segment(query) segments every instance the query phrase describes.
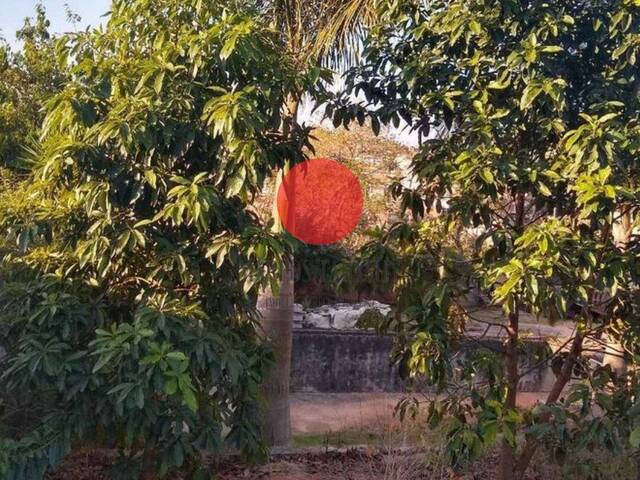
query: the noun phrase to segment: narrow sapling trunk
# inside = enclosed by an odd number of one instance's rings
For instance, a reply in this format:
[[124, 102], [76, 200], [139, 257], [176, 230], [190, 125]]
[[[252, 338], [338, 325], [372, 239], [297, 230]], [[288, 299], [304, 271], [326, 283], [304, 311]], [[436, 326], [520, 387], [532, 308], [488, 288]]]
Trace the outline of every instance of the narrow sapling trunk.
[[[517, 310], [508, 316], [507, 338], [505, 345], [504, 369], [507, 388], [507, 393], [504, 408], [512, 410], [516, 408], [517, 402], [517, 393], [519, 377], [518, 370], [518, 348], [519, 314]], [[497, 480], [512, 480], [514, 476], [516, 457], [515, 447], [505, 438], [503, 438], [500, 447], [500, 460], [497, 475]]]
[[[582, 351], [583, 338], [578, 332], [573, 340], [571, 349], [563, 364], [561, 371], [546, 399], [546, 404], [549, 405], [557, 402], [565, 387], [571, 379], [573, 370], [577, 361], [580, 356]], [[513, 478], [519, 479], [523, 478], [538, 447], [539, 443], [533, 439], [528, 439], [520, 455], [516, 468], [516, 474]], [[545, 413], [538, 421], [544, 423], [549, 422], [551, 418], [551, 413]]]
[[[553, 386], [546, 399], [546, 405], [550, 405], [556, 403], [559, 399], [564, 389], [571, 379], [576, 363], [582, 355], [584, 337], [580, 332], [576, 332], [572, 342], [570, 350], [564, 362], [560, 372]], [[522, 480], [539, 445], [539, 441], [534, 438], [529, 438], [526, 442], [524, 447], [518, 459], [514, 478], [517, 480]], [[602, 241], [606, 242], [609, 236], [611, 227], [608, 223], [603, 229], [602, 234]], [[544, 423], [551, 421], [552, 417], [550, 412], [545, 412], [538, 421]], [[591, 314], [589, 308], [585, 308], [585, 313], [591, 321]], [[590, 291], [590, 298], [592, 302], [596, 291]], [[602, 253], [599, 260], [602, 261]]]
[[[609, 365], [614, 373], [619, 376], [624, 376], [627, 372], [627, 362], [625, 356], [623, 344], [612, 335], [607, 334], [603, 337], [606, 342], [602, 365]], [[634, 224], [631, 213], [631, 207], [625, 204], [622, 208], [622, 213], [618, 224], [612, 227], [612, 231], [614, 242], [617, 248], [624, 252], [628, 250], [631, 240]]]
[[[508, 315], [507, 335], [504, 352], [504, 373], [507, 389], [504, 408], [508, 410], [515, 410], [517, 405], [517, 395], [519, 379], [518, 364], [519, 320], [519, 313], [520, 303], [517, 297], [513, 303], [513, 311]], [[497, 472], [497, 480], [513, 480], [516, 466], [516, 456], [515, 441], [511, 442], [503, 436], [500, 447], [500, 459]], [[522, 192], [515, 195], [516, 207], [513, 227], [517, 234], [522, 234], [525, 221], [525, 196]], [[513, 432], [514, 439], [517, 432]]]

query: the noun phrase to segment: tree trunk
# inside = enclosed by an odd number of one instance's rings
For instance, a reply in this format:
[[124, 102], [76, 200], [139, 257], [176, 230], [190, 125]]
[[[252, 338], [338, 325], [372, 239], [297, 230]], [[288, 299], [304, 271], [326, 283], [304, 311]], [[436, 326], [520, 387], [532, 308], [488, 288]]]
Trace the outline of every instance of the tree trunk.
[[280, 290], [276, 296], [269, 288], [261, 293], [258, 299], [257, 306], [262, 318], [263, 333], [271, 344], [275, 357], [275, 364], [261, 388], [262, 397], [264, 401], [264, 419], [263, 426], [264, 440], [269, 445], [283, 445], [288, 443], [291, 435], [289, 403], [289, 391], [292, 341], [293, 309], [294, 284], [293, 279], [293, 260], [289, 260], [286, 264], [282, 276]]
[[[546, 400], [546, 404], [549, 405], [557, 402], [565, 387], [571, 379], [575, 365], [582, 353], [584, 337], [578, 332], [574, 337], [570, 351], [563, 364], [560, 374], [557, 378]], [[529, 438], [526, 443], [518, 459], [515, 479], [522, 480], [538, 447], [539, 443], [536, 439]], [[602, 242], [607, 243], [611, 230], [611, 224], [608, 223], [604, 225], [602, 232]], [[541, 416], [540, 422], [549, 422], [552, 415], [548, 412]], [[585, 313], [591, 321], [591, 313], [590, 306], [585, 307]], [[593, 302], [596, 292], [592, 290], [589, 295], [591, 302]], [[602, 251], [598, 262], [602, 261]]]
[[[583, 338], [578, 332], [573, 341], [571, 349], [563, 364], [560, 374], [557, 378], [546, 400], [546, 405], [556, 403], [565, 387], [571, 379], [572, 374], [575, 364], [581, 353]], [[512, 478], [522, 479], [538, 447], [538, 442], [534, 439], [528, 439], [520, 456], [516, 468], [516, 475]], [[551, 418], [551, 413], [546, 413], [540, 419], [541, 423], [548, 422]]]
[[[513, 307], [513, 311], [508, 315], [507, 338], [505, 343], [504, 362], [504, 373], [507, 386], [507, 390], [504, 409], [515, 410], [517, 403], [517, 395], [519, 379], [518, 362], [519, 318], [519, 302], [516, 298]], [[503, 436], [500, 447], [500, 459], [497, 471], [497, 480], [513, 480], [516, 463], [516, 452], [515, 447]], [[525, 193], [515, 193], [515, 212], [513, 228], [520, 236], [523, 232], [525, 221]]]
[[[289, 396], [291, 361], [293, 315], [294, 293], [294, 259], [290, 258], [285, 262], [278, 294], [267, 288], [259, 293], [257, 307], [260, 314], [263, 333], [272, 346], [275, 357], [275, 365], [267, 378], [261, 387], [264, 411], [263, 434], [265, 442], [271, 446], [288, 444], [291, 436]], [[283, 107], [284, 115], [282, 130], [283, 136], [287, 138], [296, 122], [299, 106], [298, 96], [290, 96]], [[274, 221], [273, 230], [280, 233], [282, 227], [277, 208], [277, 194], [285, 172], [278, 172], [274, 188], [272, 217]]]
[[[625, 375], [627, 371], [627, 364], [622, 344], [612, 335], [606, 333], [603, 339], [606, 343], [602, 363], [604, 365], [609, 365], [614, 373], [619, 376]], [[620, 250], [625, 251], [629, 248], [631, 237], [633, 230], [633, 223], [631, 213], [630, 205], [622, 205], [622, 212], [619, 223], [613, 226], [612, 231], [615, 244]]]
[[[507, 328], [508, 334], [505, 346], [504, 368], [507, 385], [507, 395], [504, 406], [505, 409], [515, 409], [517, 404], [518, 374], [518, 353], [517, 348], [519, 324], [519, 314], [517, 310], [516, 312], [510, 314], [508, 319], [509, 323]], [[515, 447], [504, 437], [501, 442], [500, 451], [500, 460], [497, 475], [497, 480], [512, 480], [514, 475], [515, 463]]]

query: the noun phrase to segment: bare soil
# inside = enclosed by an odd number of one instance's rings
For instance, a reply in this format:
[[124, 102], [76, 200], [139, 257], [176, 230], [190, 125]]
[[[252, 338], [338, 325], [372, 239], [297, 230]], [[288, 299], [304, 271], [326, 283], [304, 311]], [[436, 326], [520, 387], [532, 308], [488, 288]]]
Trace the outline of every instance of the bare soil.
[[[309, 453], [278, 455], [265, 465], [255, 466], [246, 466], [231, 457], [211, 467], [212, 474], [216, 472], [215, 480], [490, 480], [495, 478], [494, 471], [496, 459], [491, 456], [478, 463], [468, 473], [456, 473], [449, 470], [436, 471], [422, 464], [423, 456], [412, 453], [399, 453], [383, 454], [352, 449], [338, 452]], [[77, 453], [69, 456], [55, 472], [48, 475], [47, 480], [110, 480], [109, 472], [113, 459], [113, 453], [107, 450], [96, 450], [89, 452]], [[187, 480], [181, 475], [177, 473], [170, 476], [170, 480]], [[526, 480], [542, 480], [543, 476], [531, 475]]]
[[[266, 465], [252, 466], [244, 465], [236, 458], [228, 457], [219, 462], [212, 461], [210, 470], [216, 480], [457, 480], [487, 480], [495, 478], [493, 471], [497, 462], [490, 454], [463, 474], [443, 468], [425, 467], [427, 453], [405, 449], [425, 440], [421, 425], [401, 425], [393, 418], [393, 412], [401, 394], [368, 393], [364, 394], [296, 394], [292, 396], [291, 409], [294, 446], [311, 448], [295, 448], [273, 456]], [[110, 470], [116, 456], [112, 450], [97, 449], [72, 453], [56, 471], [48, 475], [47, 480], [110, 480]], [[541, 394], [523, 395], [519, 400], [527, 406], [534, 404]], [[167, 480], [186, 480], [183, 475], [174, 472]], [[554, 480], [550, 477], [531, 475], [528, 480]], [[391, 453], [379, 453], [389, 447], [397, 449]], [[370, 445], [353, 449], [353, 445]]]

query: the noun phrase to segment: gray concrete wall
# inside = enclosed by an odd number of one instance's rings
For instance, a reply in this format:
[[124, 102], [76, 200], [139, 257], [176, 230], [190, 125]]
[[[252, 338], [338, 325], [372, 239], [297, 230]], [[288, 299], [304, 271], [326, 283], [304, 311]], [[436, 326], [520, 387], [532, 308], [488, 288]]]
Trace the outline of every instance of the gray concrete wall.
[[389, 356], [392, 346], [392, 337], [383, 337], [367, 332], [351, 332], [322, 329], [294, 329], [293, 339], [291, 391], [308, 392], [333, 392], [337, 393], [354, 392], [399, 392], [404, 390], [404, 386], [395, 368], [391, 367]]
[[[293, 334], [292, 367], [291, 390], [295, 392], [318, 392], [331, 393], [366, 392], [402, 392], [406, 389], [395, 367], [391, 366], [389, 357], [392, 346], [392, 337], [382, 337], [372, 332], [360, 331], [343, 331], [309, 328], [311, 329], [294, 329]], [[520, 371], [532, 370], [522, 380], [520, 385], [521, 391], [545, 391], [550, 371], [540, 368], [531, 369], [539, 360], [528, 355], [521, 356]], [[465, 355], [479, 347], [478, 341], [467, 341], [460, 344], [459, 354]], [[501, 349], [501, 342], [497, 340], [483, 340], [480, 344], [495, 351]], [[538, 341], [532, 341], [526, 351], [531, 352], [538, 351], [544, 346]]]

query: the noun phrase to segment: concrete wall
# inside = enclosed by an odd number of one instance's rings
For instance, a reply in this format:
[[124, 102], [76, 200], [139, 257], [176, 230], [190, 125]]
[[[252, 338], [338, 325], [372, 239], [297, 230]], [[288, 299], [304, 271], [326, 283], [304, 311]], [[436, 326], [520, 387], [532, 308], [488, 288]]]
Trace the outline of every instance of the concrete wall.
[[[381, 337], [374, 333], [361, 331], [342, 331], [323, 329], [294, 329], [293, 338], [291, 390], [295, 392], [331, 392], [336, 393], [359, 392], [402, 392], [406, 389], [396, 369], [390, 363], [389, 357], [392, 346], [392, 337]], [[543, 345], [540, 341], [530, 341], [525, 355], [521, 355], [520, 371], [532, 370], [522, 379], [520, 386], [522, 391], [544, 391], [553, 376], [548, 369], [532, 368], [538, 361], [531, 352], [539, 352]], [[460, 345], [459, 353], [463, 356], [479, 347], [478, 342], [467, 341]], [[499, 350], [502, 344], [497, 340], [483, 340], [481, 344], [493, 350]]]
[[291, 387], [293, 391], [310, 392], [396, 392], [405, 390], [395, 368], [391, 367], [389, 357], [393, 339], [366, 332], [351, 332], [321, 329], [297, 329], [293, 334], [292, 371]]

